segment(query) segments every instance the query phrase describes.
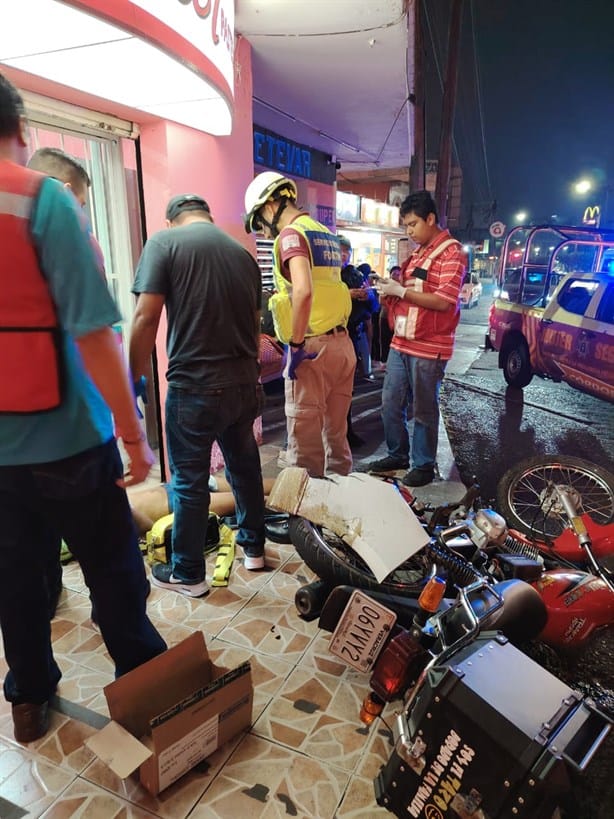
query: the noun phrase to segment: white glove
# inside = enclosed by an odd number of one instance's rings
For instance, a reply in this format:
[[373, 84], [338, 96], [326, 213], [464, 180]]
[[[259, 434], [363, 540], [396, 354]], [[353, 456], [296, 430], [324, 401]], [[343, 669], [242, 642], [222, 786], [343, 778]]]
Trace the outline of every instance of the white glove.
[[402, 285], [393, 279], [387, 279], [385, 280], [379, 280], [377, 283], [376, 288], [378, 295], [385, 297], [397, 297], [403, 300], [406, 288]]

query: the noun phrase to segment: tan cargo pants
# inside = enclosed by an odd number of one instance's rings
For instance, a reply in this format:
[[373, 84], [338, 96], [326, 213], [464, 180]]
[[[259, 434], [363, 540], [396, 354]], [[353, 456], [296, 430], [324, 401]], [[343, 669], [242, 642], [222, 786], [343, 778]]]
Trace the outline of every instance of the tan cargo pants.
[[305, 344], [305, 352], [318, 354], [315, 359], [303, 361], [298, 367], [295, 380], [285, 379], [285, 409], [287, 420], [288, 442], [287, 465], [304, 467], [312, 477], [321, 477], [328, 473], [346, 475], [352, 470], [352, 455], [347, 439], [347, 416], [351, 403], [356, 359], [352, 343], [346, 331], [334, 331], [333, 333], [307, 338]]

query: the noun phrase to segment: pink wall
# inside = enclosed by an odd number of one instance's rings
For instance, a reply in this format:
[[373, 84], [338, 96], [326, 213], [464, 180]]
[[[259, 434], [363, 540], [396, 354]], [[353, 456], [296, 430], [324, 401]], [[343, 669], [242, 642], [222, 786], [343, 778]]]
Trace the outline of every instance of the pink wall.
[[[232, 134], [225, 137], [216, 137], [167, 121], [144, 124], [141, 128], [141, 148], [146, 224], [149, 235], [165, 227], [165, 208], [170, 197], [180, 193], [196, 193], [204, 197], [209, 205], [216, 224], [233, 236], [255, 254], [255, 239], [246, 235], [242, 222], [245, 190], [254, 175], [252, 141], [253, 137], [252, 102], [251, 49], [247, 41], [240, 37], [236, 41], [235, 62], [242, 69], [235, 74], [235, 101]], [[159, 369], [162, 421], [164, 425], [164, 409], [167, 387], [164, 375], [168, 365], [166, 350], [167, 317], [163, 314], [156, 342]], [[214, 457], [211, 464], [214, 469], [220, 465]]]
[[191, 192], [201, 194], [210, 206], [216, 223], [252, 250], [256, 246], [243, 231], [242, 220], [244, 191], [253, 177], [252, 142], [252, 105], [251, 50], [247, 41], [239, 37], [236, 44], [235, 62], [242, 67], [236, 79], [233, 124], [231, 136], [215, 137], [174, 123], [163, 121], [143, 125], [141, 129], [141, 147], [147, 228], [150, 234], [164, 227], [164, 211], [168, 199], [175, 194]]

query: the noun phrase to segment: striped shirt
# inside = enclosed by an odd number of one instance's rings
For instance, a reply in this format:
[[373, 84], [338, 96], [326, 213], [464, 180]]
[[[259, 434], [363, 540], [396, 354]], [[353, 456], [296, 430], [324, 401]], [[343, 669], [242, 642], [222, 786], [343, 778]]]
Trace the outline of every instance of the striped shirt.
[[[422, 285], [422, 292], [435, 294], [449, 303], [449, 310], [438, 311], [396, 299], [390, 307], [394, 327], [399, 319], [405, 330], [403, 335], [395, 333], [390, 346], [397, 351], [421, 358], [449, 360], [453, 352], [455, 331], [460, 319], [459, 296], [467, 264], [467, 257], [460, 244], [455, 243], [445, 249], [431, 261], [426, 280]], [[409, 285], [414, 270], [422, 266], [424, 262], [438, 246], [452, 238], [448, 230], [443, 230], [425, 247], [419, 246], [402, 266], [400, 282], [404, 285]]]

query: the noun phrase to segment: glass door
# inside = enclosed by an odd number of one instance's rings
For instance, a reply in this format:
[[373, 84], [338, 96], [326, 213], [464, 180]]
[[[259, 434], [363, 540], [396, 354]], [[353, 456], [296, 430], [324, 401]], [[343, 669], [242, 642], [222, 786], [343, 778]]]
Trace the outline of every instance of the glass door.
[[[128, 354], [127, 346], [134, 309], [135, 300], [131, 290], [136, 262], [142, 249], [142, 239], [136, 155], [136, 145], [133, 139], [104, 133], [96, 134], [87, 129], [82, 133], [68, 120], [57, 127], [45, 121], [37, 121], [36, 111], [28, 110], [30, 129], [30, 145], [32, 153], [40, 147], [52, 147], [61, 149], [82, 163], [91, 180], [86, 210], [95, 236], [101, 246], [104, 258], [107, 284], [121, 312], [122, 320], [114, 327], [118, 342], [126, 359]], [[150, 376], [150, 399], [145, 409], [145, 424], [148, 441], [154, 450], [159, 447], [158, 409]]]

